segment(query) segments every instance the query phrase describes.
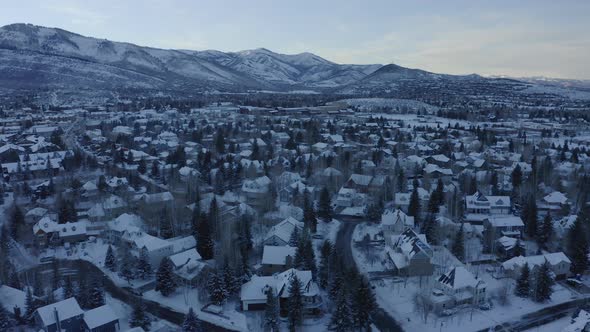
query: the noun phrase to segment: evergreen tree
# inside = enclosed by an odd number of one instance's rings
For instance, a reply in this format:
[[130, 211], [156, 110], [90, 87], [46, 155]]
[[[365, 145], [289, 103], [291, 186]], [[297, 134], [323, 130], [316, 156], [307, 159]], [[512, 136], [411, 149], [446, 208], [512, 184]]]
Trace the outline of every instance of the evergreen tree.
[[330, 222], [332, 219], [333, 212], [332, 210], [330, 194], [327, 188], [328, 187], [324, 187], [321, 192], [320, 194], [318, 210], [318, 216], [324, 220], [326, 222]]
[[303, 303], [302, 288], [302, 284], [296, 274], [292, 274], [288, 288], [289, 296], [287, 300], [288, 320], [289, 331], [293, 332], [302, 324], [303, 318]]
[[553, 232], [553, 226], [551, 216], [548, 212], [544, 219], [542, 224], [539, 228], [538, 226], [537, 235], [537, 243], [542, 247], [546, 247], [547, 243], [551, 237]]
[[75, 296], [75, 292], [72, 280], [73, 279], [69, 276], [68, 275], [65, 279], [63, 293], [64, 300]]
[[329, 284], [330, 266], [330, 262], [333, 249], [332, 243], [328, 240], [325, 240], [322, 246], [320, 251], [321, 257], [320, 256], [319, 277], [319, 284], [321, 288], [326, 289]]
[[152, 273], [152, 269], [147, 252], [148, 251], [142, 250], [140, 250], [139, 258], [136, 262], [136, 276], [141, 279], [145, 280], [151, 277]]
[[238, 280], [235, 275], [234, 272], [227, 262], [227, 259], [225, 265], [224, 263], [223, 273], [223, 277], [224, 287], [227, 291], [228, 295], [228, 297], [233, 295], [237, 293], [239, 290], [241, 285], [240, 285]]
[[416, 223], [418, 224], [419, 220], [420, 202], [418, 191], [418, 187], [414, 185], [414, 188], [410, 197], [410, 201], [408, 207], [408, 216], [410, 216], [414, 217]]
[[119, 270], [119, 275], [123, 278], [129, 282], [135, 277], [135, 273], [134, 269], [135, 265], [134, 263], [135, 259], [131, 253], [130, 249], [126, 244], [122, 244], [120, 248], [122, 252], [121, 257], [121, 262]]
[[172, 263], [169, 258], [166, 257], [162, 259], [156, 275], [156, 283], [155, 290], [160, 292], [163, 296], [168, 296], [172, 294], [176, 289], [177, 285], [173, 273], [173, 267]]
[[307, 228], [314, 234], [317, 230], [317, 220], [313, 205], [309, 196], [309, 192], [305, 189], [304, 196], [304, 223]]
[[90, 286], [89, 296], [88, 301], [88, 308], [91, 309], [99, 307], [105, 304], [105, 298], [103, 285], [102, 280], [99, 276], [92, 277], [92, 282]]
[[207, 283], [207, 287], [209, 294], [210, 301], [216, 305], [220, 305], [224, 303], [228, 296], [228, 292], [225, 287], [225, 283], [223, 277], [220, 272], [210, 273], [209, 279]]
[[117, 267], [117, 263], [116, 258], [114, 254], [114, 251], [111, 245], [109, 245], [105, 258], [105, 264], [104, 262], [105, 267], [111, 271], [116, 271]]
[[526, 264], [522, 267], [521, 272], [516, 284], [515, 294], [520, 297], [528, 297], [530, 293], [530, 271], [528, 263], [524, 263]]
[[352, 326], [351, 311], [347, 300], [346, 293], [344, 288], [340, 290], [336, 304], [336, 306], [333, 313], [328, 327], [331, 330], [340, 332], [343, 331], [352, 331]]
[[371, 315], [377, 307], [376, 300], [369, 283], [366, 279], [362, 278], [358, 284], [352, 295], [351, 316], [355, 327], [362, 331], [370, 331], [370, 317]]
[[265, 311], [264, 322], [264, 332], [280, 332], [280, 326], [279, 313], [278, 302], [276, 297], [272, 288], [269, 288], [266, 294], [267, 296]]
[[570, 270], [575, 274], [583, 274], [588, 268], [589, 263], [588, 261], [589, 245], [583, 218], [580, 213], [574, 223], [568, 232], [568, 241], [567, 252], [572, 262]]
[[12, 326], [12, 322], [9, 316], [8, 312], [4, 307], [2, 303], [0, 301], [0, 331], [8, 331], [11, 326]]
[[299, 229], [298, 227], [294, 227], [293, 231], [291, 233], [288, 245], [292, 247], [297, 247], [300, 241]]
[[524, 248], [520, 238], [517, 238], [513, 252], [513, 257], [524, 256], [525, 256], [525, 248]]
[[190, 307], [182, 325], [182, 331], [185, 332], [200, 332], [204, 331], [202, 327], [201, 323], [197, 318], [197, 317], [192, 307]]
[[538, 225], [538, 213], [536, 201], [533, 196], [530, 196], [525, 207], [525, 211], [523, 211], [525, 227], [525, 231], [530, 237], [534, 237], [537, 235]]
[[523, 175], [522, 170], [519, 164], [518, 163], [511, 174], [512, 185], [515, 189], [519, 188], [522, 183], [523, 179]]
[[145, 331], [149, 331], [151, 324], [150, 318], [146, 315], [144, 303], [140, 300], [133, 306], [133, 310], [129, 322], [130, 327], [134, 328], [135, 327], [142, 327]]
[[30, 287], [27, 287], [26, 295], [25, 300], [25, 318], [28, 324], [30, 325], [34, 324], [34, 313], [37, 308], [37, 304], [34, 298]]
[[461, 226], [456, 236], [452, 245], [451, 251], [455, 257], [461, 261], [464, 261], [465, 257], [465, 253], [464, 234], [464, 227], [462, 223]]
[[197, 240], [197, 249], [199, 253], [204, 260], [208, 260], [213, 258], [214, 252], [214, 244], [212, 239], [210, 230], [209, 226], [209, 222], [206, 214], [202, 212], [199, 224], [199, 230]]
[[138, 166], [137, 169], [138, 173], [142, 174], [142, 175], [146, 173], [147, 171], [147, 167], [146, 162], [143, 158], [138, 162]]
[[534, 295], [533, 299], [537, 302], [542, 302], [546, 301], [550, 299], [552, 294], [552, 288], [554, 281], [552, 276], [552, 272], [547, 261], [542, 266], [537, 269], [535, 275], [535, 286]]
[[10, 224], [11, 236], [15, 241], [18, 241], [20, 234], [23, 229], [25, 225], [24, 215], [23, 214], [21, 209], [15, 204], [13, 208], [11, 222]]
[[166, 239], [172, 238], [174, 235], [170, 218], [168, 218], [168, 213], [166, 209], [165, 208], [161, 211], [160, 216], [160, 237]]

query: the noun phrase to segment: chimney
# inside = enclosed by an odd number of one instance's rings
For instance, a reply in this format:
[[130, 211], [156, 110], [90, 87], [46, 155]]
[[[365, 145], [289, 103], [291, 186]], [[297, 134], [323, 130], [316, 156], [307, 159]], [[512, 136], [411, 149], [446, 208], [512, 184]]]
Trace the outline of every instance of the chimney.
[[56, 325], [57, 331], [61, 332], [61, 323], [60, 321], [58, 312], [56, 307], [54, 307], [54, 314], [56, 322]]

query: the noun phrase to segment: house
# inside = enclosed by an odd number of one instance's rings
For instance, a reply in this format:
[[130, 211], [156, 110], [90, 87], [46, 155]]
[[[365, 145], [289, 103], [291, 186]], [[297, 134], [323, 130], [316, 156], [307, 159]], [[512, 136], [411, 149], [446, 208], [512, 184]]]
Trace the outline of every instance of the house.
[[511, 201], [509, 196], [487, 196], [478, 191], [474, 194], [465, 197], [465, 205], [466, 221], [473, 223], [484, 219], [483, 216], [500, 215], [506, 215], [511, 213]]
[[564, 208], [568, 203], [568, 199], [566, 195], [557, 191], [555, 191], [543, 197], [541, 201], [537, 204], [539, 215], [541, 218], [546, 216], [547, 214], [551, 214], [552, 216], [556, 216], [560, 215]]
[[[408, 228], [414, 228], [414, 217], [408, 216], [402, 211], [399, 208], [394, 210], [387, 210], [382, 214], [381, 219], [381, 224], [384, 234], [390, 235], [393, 234], [399, 234]], [[391, 238], [391, 236], [386, 236], [386, 238]]]
[[496, 240], [504, 236], [517, 238], [521, 238], [524, 228], [524, 224], [521, 218], [517, 216], [507, 215], [509, 216], [492, 216], [484, 219], [484, 232], [483, 236], [484, 248], [489, 252], [496, 252], [494, 247]]
[[435, 311], [439, 313], [446, 309], [465, 304], [473, 304], [478, 305], [484, 303], [486, 299], [486, 284], [483, 280], [479, 280], [470, 272], [462, 266], [458, 266], [450, 269], [447, 273], [441, 275], [437, 281], [436, 288], [431, 299], [435, 307]]
[[562, 252], [557, 252], [555, 253], [550, 253], [539, 255], [525, 257], [521, 256], [514, 257], [502, 263], [501, 270], [506, 276], [516, 279], [520, 276], [522, 267], [527, 263], [532, 271], [547, 262], [551, 270], [555, 275], [556, 279], [565, 279], [570, 274], [571, 260]]
[[394, 235], [391, 241], [394, 245], [390, 246], [386, 246], [387, 255], [393, 266], [393, 272], [397, 275], [410, 277], [411, 276], [423, 276], [432, 275], [434, 270], [434, 266], [431, 261], [433, 254], [433, 250], [428, 244], [424, 234], [416, 234], [413, 230], [408, 228], [403, 233], [398, 236]]
[[279, 246], [284, 246], [288, 244], [292, 233], [297, 227], [299, 232], [303, 231], [304, 224], [291, 217], [286, 218], [278, 224], [274, 226], [269, 230], [264, 239], [264, 245]]
[[504, 259], [508, 259], [513, 257], [519, 252], [525, 253], [525, 244], [523, 241], [519, 241], [517, 238], [505, 236], [503, 236], [496, 240], [495, 249], [496, 247], [496, 252], [498, 256]]
[[57, 245], [62, 245], [65, 243], [74, 243], [86, 240], [88, 236], [87, 231], [87, 224], [84, 220], [77, 222], [70, 222], [63, 224], [59, 224], [47, 216], [46, 216], [33, 225], [33, 232], [40, 246]]
[[[411, 199], [412, 192], [407, 193], [396, 193], [394, 196], [394, 205], [395, 207], [407, 212]], [[417, 189], [420, 205], [424, 211], [427, 206], [429, 200], [430, 194], [426, 189], [419, 187]]]
[[257, 310], [264, 310], [266, 306], [266, 293], [271, 289], [278, 298], [279, 308], [282, 317], [287, 315], [287, 302], [290, 296], [289, 287], [292, 278], [296, 275], [302, 284], [303, 310], [305, 314], [313, 314], [319, 312], [322, 304], [322, 299], [320, 294], [319, 287], [313, 280], [311, 271], [302, 271], [294, 269], [290, 269], [274, 276], [253, 276], [251, 280], [241, 286], [240, 299], [242, 303], [242, 309], [246, 311]]
[[170, 261], [172, 262], [173, 268], [173, 272], [179, 284], [190, 285], [195, 288], [198, 275], [201, 271], [205, 265], [202, 261], [200, 254], [193, 248], [188, 250], [175, 254], [169, 257]]
[[248, 204], [257, 206], [258, 205], [264, 204], [264, 199], [269, 191], [271, 183], [271, 179], [266, 176], [262, 176], [257, 178], [253, 180], [244, 180], [241, 191], [245, 198]]
[[34, 224], [47, 214], [48, 210], [39, 206], [28, 211], [25, 215], [25, 220], [27, 224]]
[[104, 305], [99, 307], [86, 311], [83, 318], [85, 332], [115, 332], [120, 330], [119, 322], [119, 318], [117, 315], [109, 305]]
[[261, 265], [261, 271], [263, 275], [270, 275], [284, 271], [291, 266], [295, 256], [297, 248], [288, 246], [273, 246], [265, 245], [263, 249], [263, 253]]
[[34, 313], [34, 318], [36, 325], [46, 332], [59, 332], [63, 331], [70, 332], [77, 332], [83, 330], [83, 320], [84, 312], [80, 307], [76, 299], [72, 297], [61, 301], [38, 308]]

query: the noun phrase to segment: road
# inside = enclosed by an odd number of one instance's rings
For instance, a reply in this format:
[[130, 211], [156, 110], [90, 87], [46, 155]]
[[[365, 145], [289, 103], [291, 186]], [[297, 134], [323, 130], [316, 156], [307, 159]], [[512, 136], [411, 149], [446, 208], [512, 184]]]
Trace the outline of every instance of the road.
[[[350, 266], [356, 264], [353, 258], [351, 244], [352, 246], [352, 236], [355, 228], [358, 222], [356, 222], [341, 220], [341, 225], [336, 238], [335, 249], [341, 253], [345, 264]], [[372, 315], [372, 321], [379, 330], [383, 332], [401, 332], [403, 330], [394, 318], [387, 312], [379, 306]]]

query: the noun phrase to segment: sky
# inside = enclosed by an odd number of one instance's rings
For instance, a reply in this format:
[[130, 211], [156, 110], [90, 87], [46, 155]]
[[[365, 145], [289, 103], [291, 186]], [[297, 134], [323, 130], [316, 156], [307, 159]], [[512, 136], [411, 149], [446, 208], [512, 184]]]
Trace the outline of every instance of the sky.
[[27, 23], [64, 29], [84, 35], [154, 47], [179, 49], [237, 51], [262, 47], [285, 54], [311, 52], [337, 63], [380, 64], [395, 63], [402, 66], [427, 70], [439, 73], [461, 74], [504, 75], [516, 77], [541, 76], [590, 80], [590, 0], [513, 0], [509, 1], [461, 0], [314, 0], [282, 1], [278, 0], [125, 0], [78, 1], [72, 0], [37, 1], [27, 0], [0, 0], [0, 25], [15, 23]]

